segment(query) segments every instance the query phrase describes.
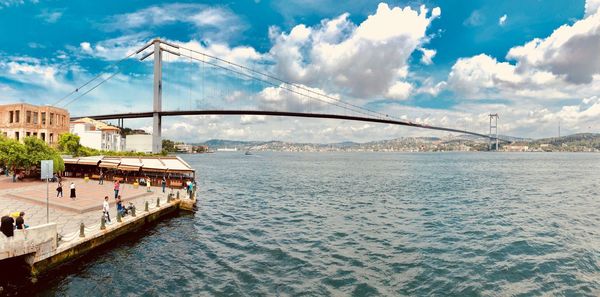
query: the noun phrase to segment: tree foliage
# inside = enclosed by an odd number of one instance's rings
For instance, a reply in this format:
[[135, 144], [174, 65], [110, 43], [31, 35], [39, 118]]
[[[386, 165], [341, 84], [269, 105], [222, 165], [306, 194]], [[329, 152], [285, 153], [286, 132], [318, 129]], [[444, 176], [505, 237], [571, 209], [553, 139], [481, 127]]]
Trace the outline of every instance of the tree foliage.
[[22, 143], [14, 139], [9, 139], [4, 137], [0, 137], [0, 164], [4, 165], [14, 170], [20, 169], [28, 171], [35, 168], [39, 168], [42, 160], [53, 160], [54, 166], [54, 172], [64, 171], [65, 167], [64, 162], [57, 150], [49, 146], [42, 140], [35, 137], [26, 137]]
[[163, 151], [168, 152], [175, 152], [177, 151], [175, 147], [176, 143], [168, 139], [163, 139], [162, 142], [162, 147]]
[[58, 148], [61, 152], [75, 156], [79, 156], [81, 152], [82, 147], [80, 143], [80, 137], [74, 134], [70, 133], [66, 133], [61, 135], [60, 136], [58, 142]]

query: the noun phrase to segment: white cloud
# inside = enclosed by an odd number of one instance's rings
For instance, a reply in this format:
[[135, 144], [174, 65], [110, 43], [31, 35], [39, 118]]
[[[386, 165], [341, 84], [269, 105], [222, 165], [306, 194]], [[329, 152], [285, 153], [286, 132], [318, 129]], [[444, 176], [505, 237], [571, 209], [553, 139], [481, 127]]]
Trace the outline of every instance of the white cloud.
[[262, 115], [242, 115], [240, 118], [240, 124], [245, 125], [261, 123], [264, 123], [266, 120], [266, 116]]
[[600, 51], [600, 13], [598, 13], [576, 22], [572, 25], [564, 25], [555, 30], [551, 35], [544, 39], [537, 38], [523, 45], [512, 48], [508, 53], [507, 58], [517, 60], [520, 68], [528, 69], [529, 68], [542, 69], [550, 71], [554, 74], [564, 76], [567, 81], [579, 84], [591, 82], [593, 74], [600, 74], [600, 55], [596, 54]]
[[[320, 89], [307, 87], [308, 86], [298, 85], [298, 87], [288, 86], [283, 84], [278, 87], [266, 87], [257, 95], [259, 107], [259, 109], [266, 110], [280, 110], [296, 112], [313, 112], [320, 111], [324, 108], [339, 100], [340, 96], [337, 94], [328, 94], [324, 91]], [[283, 88], [291, 88], [292, 92]], [[308, 96], [300, 95], [301, 94], [308, 94]], [[321, 96], [317, 94], [323, 94], [326, 96]], [[313, 91], [310, 93], [306, 90]]]
[[474, 10], [469, 16], [468, 18], [464, 20], [463, 25], [468, 26], [474, 27], [482, 25], [485, 21], [485, 16], [478, 10]]
[[28, 1], [24, 0], [0, 0], [0, 9], [1, 9], [5, 7], [10, 7], [19, 6], [29, 2], [32, 3], [38, 3], [38, 0], [32, 0]]
[[596, 13], [600, 7], [600, 0], [586, 0], [585, 5], [585, 15], [586, 17], [592, 15]]
[[422, 63], [426, 65], [430, 65], [434, 62], [432, 61], [433, 57], [437, 54], [436, 50], [431, 49], [421, 48], [422, 49], [418, 49], [422, 52], [421, 64]]
[[53, 10], [51, 11], [44, 9], [37, 17], [44, 20], [45, 22], [50, 23], [55, 23], [61, 18], [63, 14], [63, 10]]
[[459, 59], [453, 66], [448, 78], [449, 87], [459, 94], [468, 98], [494, 98], [512, 100], [528, 99], [538, 101], [545, 100], [589, 97], [597, 93], [600, 89], [600, 55], [596, 54], [600, 51], [600, 12], [589, 16], [570, 25], [564, 25], [555, 30], [551, 35], [545, 38], [537, 38], [521, 46], [514, 47], [509, 50], [507, 56], [508, 62], [501, 62], [485, 54]]
[[92, 50], [91, 46], [89, 42], [84, 42], [80, 43], [80, 46], [83, 51], [87, 53], [91, 53], [92, 51]]
[[431, 14], [423, 5], [418, 12], [408, 7], [402, 8], [396, 7], [390, 8], [386, 3], [380, 3], [376, 12], [359, 25], [355, 25], [348, 18], [348, 14], [343, 14], [334, 19], [322, 21], [320, 25], [312, 27], [300, 24], [294, 27], [289, 33], [281, 32], [276, 28], [270, 28], [270, 35], [275, 45], [270, 49], [270, 54], [275, 63], [276, 72], [288, 80], [308, 85], [331, 87], [358, 97], [369, 97], [386, 94], [399, 78], [398, 74], [407, 68], [408, 60], [412, 53], [429, 40], [426, 31], [432, 20], [441, 15], [441, 10], [435, 7]]
[[507, 19], [507, 15], [505, 14], [500, 17], [498, 22], [500, 26], [504, 26], [506, 23]]
[[393, 99], [403, 100], [407, 99], [410, 95], [413, 89], [413, 87], [410, 83], [399, 81], [401, 82], [396, 82], [395, 84], [390, 87], [386, 95], [386, 97]]
[[220, 7], [213, 7], [202, 4], [190, 3], [173, 3], [169, 4], [156, 5], [141, 9], [135, 12], [116, 15], [108, 19], [106, 23], [103, 27], [112, 31], [135, 31], [141, 28], [156, 27], [180, 23], [185, 23], [195, 27], [202, 35], [204, 39], [221, 40], [225, 40], [231, 38], [240, 33], [247, 27], [238, 16], [226, 8]]

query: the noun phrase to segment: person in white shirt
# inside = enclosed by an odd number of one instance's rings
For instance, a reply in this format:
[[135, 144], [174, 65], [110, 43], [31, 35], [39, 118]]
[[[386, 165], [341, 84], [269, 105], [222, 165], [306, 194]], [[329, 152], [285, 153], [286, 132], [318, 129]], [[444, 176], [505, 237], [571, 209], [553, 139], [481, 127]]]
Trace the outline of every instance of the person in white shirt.
[[111, 223], [109, 212], [109, 207], [108, 196], [105, 196], [105, 201], [103, 203], [103, 213], [106, 218], [107, 222]]
[[76, 197], [75, 184], [72, 182], [71, 181], [70, 188], [70, 197], [71, 199], [75, 199]]

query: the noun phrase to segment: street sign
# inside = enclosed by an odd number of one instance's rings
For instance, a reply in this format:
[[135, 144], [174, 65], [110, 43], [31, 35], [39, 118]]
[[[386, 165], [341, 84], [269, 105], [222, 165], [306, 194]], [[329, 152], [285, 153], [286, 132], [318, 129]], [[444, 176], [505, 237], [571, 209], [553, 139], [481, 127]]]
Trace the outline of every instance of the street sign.
[[53, 160], [42, 160], [41, 163], [41, 179], [49, 179], [53, 177]]

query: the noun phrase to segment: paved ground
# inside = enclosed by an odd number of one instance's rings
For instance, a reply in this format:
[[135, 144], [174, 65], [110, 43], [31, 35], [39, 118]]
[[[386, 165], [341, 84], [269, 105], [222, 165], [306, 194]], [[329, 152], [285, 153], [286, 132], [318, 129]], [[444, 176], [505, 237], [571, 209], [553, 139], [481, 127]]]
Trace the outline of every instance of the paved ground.
[[[82, 179], [71, 178], [63, 180], [63, 185], [65, 197], [56, 199], [56, 190], [57, 183], [50, 183], [50, 196], [49, 213], [51, 222], [57, 222], [59, 235], [67, 235], [78, 230], [82, 221], [86, 227], [98, 225], [102, 214], [101, 208], [104, 196], [108, 196], [111, 203], [111, 210], [110, 215], [112, 220], [116, 222], [116, 208], [114, 204], [114, 193], [112, 183], [106, 181], [104, 185], [98, 185], [97, 181], [91, 181], [87, 183]], [[46, 184], [39, 181], [29, 181], [13, 183], [11, 177], [0, 176], [0, 215], [5, 215], [17, 211], [25, 211], [25, 224], [32, 226], [46, 223]], [[123, 184], [120, 193], [125, 200], [124, 205], [128, 206], [131, 201], [138, 211], [143, 210], [145, 201], [156, 204], [156, 199], [161, 198], [161, 204], [166, 202], [166, 195], [170, 190], [169, 188], [164, 195], [160, 187], [152, 187], [150, 193], [146, 193], [146, 187], [135, 189], [129, 184]], [[76, 185], [77, 197], [74, 201], [68, 197], [68, 188], [71, 181]], [[180, 191], [180, 195], [184, 195], [185, 191]]]

